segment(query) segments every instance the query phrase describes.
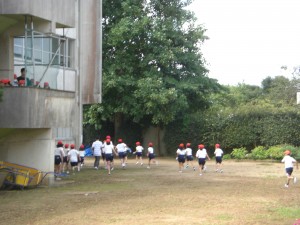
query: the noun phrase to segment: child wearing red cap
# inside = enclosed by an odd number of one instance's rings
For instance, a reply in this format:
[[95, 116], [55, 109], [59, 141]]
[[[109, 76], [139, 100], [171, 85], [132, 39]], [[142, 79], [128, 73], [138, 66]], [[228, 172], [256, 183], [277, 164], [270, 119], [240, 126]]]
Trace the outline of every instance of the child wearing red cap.
[[215, 144], [215, 149], [214, 153], [216, 161], [216, 172], [221, 172], [221, 173], [223, 172], [222, 167], [222, 158], [224, 153], [222, 149], [220, 148], [220, 144]]
[[288, 189], [290, 180], [293, 180], [295, 184], [297, 182], [297, 178], [292, 176], [294, 164], [296, 164], [296, 168], [298, 169], [298, 163], [294, 158], [289, 155], [291, 155], [291, 151], [290, 150], [286, 150], [284, 153], [285, 155], [281, 162], [284, 163], [285, 163], [285, 168], [287, 176], [287, 181], [285, 185], [286, 189], [287, 187]]
[[82, 144], [79, 149], [80, 161], [80, 166], [81, 168], [84, 164], [84, 162], [85, 152], [84, 145]]
[[63, 161], [64, 155], [63, 145], [62, 141], [58, 141], [57, 144], [57, 146], [54, 151], [54, 161], [55, 165], [54, 166], [55, 180], [60, 173], [61, 175], [61, 169], [62, 171], [61, 165]]
[[75, 167], [77, 167], [78, 173], [80, 170], [80, 165], [77, 164], [80, 162], [80, 156], [79, 151], [75, 149], [75, 145], [73, 144], [71, 144], [70, 147], [71, 149], [68, 154], [68, 158], [70, 162], [73, 173], [74, 175], [75, 171]]
[[201, 145], [198, 145], [198, 150], [196, 154], [197, 159], [198, 157], [199, 171], [199, 176], [202, 176], [202, 172], [204, 168], [206, 161], [206, 157], [209, 161], [210, 159], [210, 158], [207, 153], [206, 149], [205, 149], [203, 144], [199, 144]]
[[105, 155], [107, 165], [108, 175], [112, 174], [111, 173], [112, 168], [113, 169], [112, 165], [113, 159], [113, 154], [117, 155], [116, 150], [115, 152], [115, 148], [112, 143], [110, 139], [106, 139], [106, 141], [104, 143], [103, 147], [103, 151]]
[[176, 160], [177, 158], [179, 165], [179, 172], [182, 173], [183, 165], [185, 163], [186, 151], [184, 147], [185, 147], [183, 143], [182, 142], [179, 146], [179, 147], [176, 152], [177, 156]]
[[63, 166], [63, 172], [65, 172], [65, 168], [67, 173], [68, 175], [69, 173], [69, 164], [68, 157], [68, 153], [70, 149], [69, 148], [69, 144], [65, 144], [64, 147], [64, 151]]
[[118, 143], [116, 147], [117, 151], [118, 154], [120, 159], [122, 168], [125, 169], [126, 163], [125, 165], [126, 149], [127, 145], [125, 143], [124, 144], [122, 139], [118, 139]]
[[186, 168], [190, 167], [189, 166], [189, 162], [190, 162], [192, 166], [194, 171], [197, 169], [195, 168], [193, 162], [193, 158], [191, 146], [191, 143], [187, 143], [186, 146], [186, 157], [187, 161]]
[[142, 152], [144, 149], [141, 145], [141, 143], [140, 142], [136, 142], [136, 152], [135, 150], [136, 158], [136, 162], [137, 160], [136, 164], [140, 163], [141, 166], [143, 166], [142, 156]]
[[156, 159], [155, 161], [155, 156], [154, 152], [153, 143], [150, 142], [148, 145], [148, 150], [147, 154], [148, 160], [148, 164], [147, 168], [150, 169], [150, 166], [151, 162], [158, 164], [157, 163]]

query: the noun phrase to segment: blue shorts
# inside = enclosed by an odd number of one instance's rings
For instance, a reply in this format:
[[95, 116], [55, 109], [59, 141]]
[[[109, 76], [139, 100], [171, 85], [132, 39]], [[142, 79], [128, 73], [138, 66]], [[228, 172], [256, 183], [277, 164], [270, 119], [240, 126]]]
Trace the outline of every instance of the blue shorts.
[[151, 160], [155, 158], [155, 155], [153, 154], [149, 154], [148, 156], [149, 160]]
[[140, 157], [142, 156], [142, 152], [136, 152], [136, 154], [139, 158]]
[[192, 155], [188, 155], [187, 157], [187, 161], [193, 161], [193, 156]]
[[105, 154], [106, 161], [108, 161], [112, 162], [113, 160], [113, 155], [111, 154]]
[[216, 163], [222, 163], [222, 156], [218, 156], [217, 158], [216, 156]]
[[179, 155], [178, 158], [178, 162], [181, 163], [185, 163], [185, 156], [183, 155]]
[[124, 152], [119, 152], [118, 154], [119, 158], [120, 158], [124, 159], [126, 155]]
[[203, 165], [204, 166], [206, 162], [206, 159], [204, 158], [199, 158], [198, 161], [199, 165]]
[[290, 168], [286, 168], [286, 172], [290, 177], [293, 171], [293, 168], [291, 166]]
[[56, 154], [54, 159], [55, 165], [60, 165], [61, 163], [61, 157], [57, 155]]
[[71, 166], [71, 167], [78, 166], [78, 162], [70, 162]]

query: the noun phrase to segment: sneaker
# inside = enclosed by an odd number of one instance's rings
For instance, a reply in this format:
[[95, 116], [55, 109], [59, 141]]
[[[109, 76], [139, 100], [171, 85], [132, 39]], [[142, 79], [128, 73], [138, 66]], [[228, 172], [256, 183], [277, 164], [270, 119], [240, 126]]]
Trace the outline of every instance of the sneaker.
[[284, 187], [287, 188], [289, 187], [286, 183]]
[[186, 169], [189, 168], [189, 165], [186, 165], [185, 167]]
[[112, 172], [114, 169], [114, 167], [112, 167], [111, 170]]
[[69, 171], [68, 171], [65, 173], [69, 174]]
[[182, 172], [180, 169], [179, 173], [183, 173]]
[[148, 167], [147, 165], [147, 169], [150, 169], [149, 165]]
[[194, 166], [193, 170], [195, 171], [196, 169]]
[[143, 166], [143, 163], [141, 163], [141, 166]]
[[218, 172], [220, 170], [216, 169], [215, 172]]
[[223, 170], [220, 170], [220, 173], [223, 173]]
[[297, 180], [297, 178], [295, 176], [293, 180], [294, 184], [296, 184]]
[[98, 170], [98, 167], [93, 167], [97, 170]]
[[108, 175], [111, 175], [111, 173], [108, 173]]
[[207, 169], [207, 167], [205, 165], [203, 169], [205, 172]]
[[139, 162], [136, 162], [136, 166], [138, 163]]
[[202, 176], [202, 173], [200, 173], [199, 176]]

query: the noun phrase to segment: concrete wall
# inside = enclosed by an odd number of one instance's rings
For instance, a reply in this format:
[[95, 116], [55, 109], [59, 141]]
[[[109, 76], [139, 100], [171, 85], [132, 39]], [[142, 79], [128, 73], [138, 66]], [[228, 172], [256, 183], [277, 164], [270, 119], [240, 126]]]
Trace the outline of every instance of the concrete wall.
[[8, 161], [8, 162], [20, 164], [35, 168], [44, 171], [54, 171], [54, 153], [55, 143], [52, 139], [52, 134], [51, 129], [0, 129], [0, 161]]
[[40, 128], [63, 127], [76, 127], [76, 112], [79, 108], [76, 102], [75, 93], [71, 92], [60, 91], [26, 87], [8, 87], [4, 89], [2, 102], [0, 102], [0, 128]]
[[62, 27], [75, 27], [75, 4], [76, 0], [21, 0], [23, 1], [17, 0], [0, 0], [0, 14], [13, 15], [30, 15], [41, 18], [45, 20], [52, 21]]

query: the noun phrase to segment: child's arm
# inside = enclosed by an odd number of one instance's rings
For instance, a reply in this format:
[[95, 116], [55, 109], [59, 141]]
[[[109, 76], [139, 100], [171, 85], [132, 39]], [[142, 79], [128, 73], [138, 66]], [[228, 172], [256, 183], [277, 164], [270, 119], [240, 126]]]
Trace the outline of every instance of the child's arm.
[[208, 154], [206, 152], [206, 155], [209, 161], [210, 160], [211, 160]]

